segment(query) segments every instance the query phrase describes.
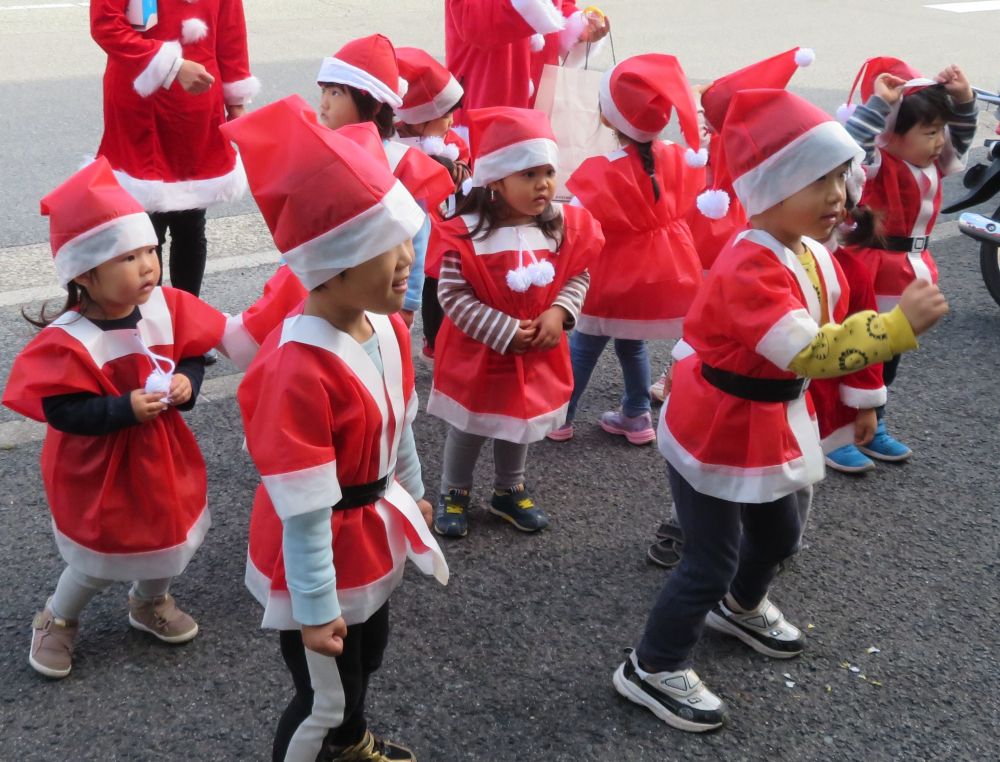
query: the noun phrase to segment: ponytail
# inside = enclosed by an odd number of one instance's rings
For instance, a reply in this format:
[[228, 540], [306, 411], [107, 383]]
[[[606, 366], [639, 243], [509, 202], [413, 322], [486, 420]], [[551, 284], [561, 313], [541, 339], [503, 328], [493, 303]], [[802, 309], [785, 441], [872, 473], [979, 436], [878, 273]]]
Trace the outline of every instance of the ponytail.
[[656, 174], [655, 159], [652, 150], [652, 142], [632, 142], [635, 146], [642, 163], [643, 170], [649, 175], [652, 185], [654, 197], [656, 201], [660, 201], [661, 193], [658, 180]]
[[22, 306], [21, 313], [23, 318], [28, 322], [38, 328], [45, 328], [64, 314], [78, 308], [81, 315], [90, 306], [92, 302], [86, 289], [72, 280], [67, 286], [67, 297], [64, 306], [56, 313], [51, 315], [47, 314], [48, 301], [42, 305], [37, 318], [29, 316]]
[[843, 238], [844, 245], [868, 248], [879, 248], [885, 245], [881, 224], [882, 215], [866, 205], [857, 205], [848, 212], [848, 219], [853, 225], [852, 229]]

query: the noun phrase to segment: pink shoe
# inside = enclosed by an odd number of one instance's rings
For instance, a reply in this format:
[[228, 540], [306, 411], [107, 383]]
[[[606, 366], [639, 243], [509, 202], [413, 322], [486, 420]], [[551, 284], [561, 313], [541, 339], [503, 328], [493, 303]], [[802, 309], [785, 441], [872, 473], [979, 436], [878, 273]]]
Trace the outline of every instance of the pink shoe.
[[546, 436], [549, 440], [559, 442], [567, 441], [573, 438], [574, 434], [574, 426], [572, 422], [567, 422], [561, 426], [547, 433]]
[[656, 434], [653, 428], [650, 412], [646, 412], [639, 416], [633, 417], [626, 416], [620, 411], [609, 411], [601, 415], [600, 424], [603, 430], [609, 433], [625, 437], [630, 444], [637, 445], [644, 445], [655, 441]]

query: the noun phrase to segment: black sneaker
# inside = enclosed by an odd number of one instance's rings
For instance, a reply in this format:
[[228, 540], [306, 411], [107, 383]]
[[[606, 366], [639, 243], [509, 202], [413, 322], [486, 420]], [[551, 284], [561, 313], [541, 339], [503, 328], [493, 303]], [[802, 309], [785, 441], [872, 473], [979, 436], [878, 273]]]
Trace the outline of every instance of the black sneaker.
[[678, 524], [670, 521], [663, 521], [658, 527], [655, 533], [656, 539], [672, 538], [683, 542], [683, 534], [682, 530]]
[[490, 512], [508, 521], [518, 529], [525, 532], [537, 532], [548, 526], [550, 518], [537, 506], [524, 485], [522, 484], [509, 489], [495, 490], [490, 503]]
[[654, 543], [650, 545], [647, 551], [647, 560], [651, 563], [665, 569], [673, 569], [679, 564], [682, 556], [683, 548], [683, 540], [667, 537], [663, 538], [658, 538]]
[[468, 490], [450, 489], [447, 494], [440, 495], [434, 513], [433, 528], [436, 533], [448, 537], [465, 537], [468, 532], [468, 520], [467, 513], [470, 501], [470, 494]]
[[785, 619], [781, 611], [768, 600], [766, 596], [754, 610], [741, 613], [736, 612], [727, 607], [725, 600], [719, 602], [707, 616], [706, 624], [714, 630], [736, 637], [758, 652], [773, 658], [787, 659], [800, 655], [804, 648], [804, 638], [800, 630]]
[[647, 673], [639, 667], [634, 649], [627, 649], [627, 658], [614, 672], [613, 683], [619, 694], [636, 704], [646, 707], [661, 720], [672, 727], [689, 732], [704, 732], [717, 729], [724, 723], [727, 711], [724, 701], [707, 689], [692, 669], [671, 672]]

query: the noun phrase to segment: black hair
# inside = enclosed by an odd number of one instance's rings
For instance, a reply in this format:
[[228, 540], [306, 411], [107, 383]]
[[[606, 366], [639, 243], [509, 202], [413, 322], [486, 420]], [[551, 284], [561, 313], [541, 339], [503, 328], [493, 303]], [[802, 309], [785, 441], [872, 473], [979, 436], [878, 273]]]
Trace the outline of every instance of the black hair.
[[883, 214], [866, 205], [858, 205], [848, 209], [847, 219], [852, 225], [850, 231], [843, 235], [842, 242], [845, 246], [853, 246], [867, 248], [882, 248], [885, 244], [884, 234], [882, 224]]
[[[497, 227], [501, 226], [510, 209], [506, 202], [500, 194], [494, 194], [487, 188], [475, 187], [465, 196], [459, 200], [455, 213], [452, 217], [472, 214], [477, 216], [477, 222], [474, 228], [462, 237], [468, 239], [483, 240], [493, 233]], [[563, 230], [563, 219], [550, 202], [541, 214], [534, 218], [535, 223], [545, 236], [556, 242], [557, 248], [562, 244]]]
[[390, 139], [395, 133], [394, 121], [395, 115], [390, 105], [381, 102], [368, 93], [352, 86], [334, 82], [319, 82], [320, 88], [333, 87], [341, 88], [349, 94], [358, 112], [360, 122], [373, 122], [377, 127], [380, 137], [384, 140]]
[[937, 84], [925, 88], [903, 98], [900, 104], [894, 128], [894, 132], [901, 135], [918, 125], [929, 125], [939, 121], [948, 122], [953, 110], [951, 100], [943, 85]]
[[462, 107], [464, 102], [464, 93], [449, 109], [445, 115], [449, 115], [453, 113]]
[[643, 170], [649, 175], [652, 185], [654, 197], [656, 201], [660, 201], [661, 193], [658, 180], [656, 174], [655, 159], [652, 150], [652, 142], [644, 142], [632, 141], [635, 146], [642, 163]]
[[85, 287], [72, 280], [67, 286], [67, 296], [64, 306], [57, 312], [50, 315], [47, 311], [50, 302], [44, 302], [37, 317], [30, 317], [22, 306], [21, 313], [23, 318], [37, 328], [45, 328], [64, 314], [71, 311], [78, 310], [82, 315], [93, 303]]

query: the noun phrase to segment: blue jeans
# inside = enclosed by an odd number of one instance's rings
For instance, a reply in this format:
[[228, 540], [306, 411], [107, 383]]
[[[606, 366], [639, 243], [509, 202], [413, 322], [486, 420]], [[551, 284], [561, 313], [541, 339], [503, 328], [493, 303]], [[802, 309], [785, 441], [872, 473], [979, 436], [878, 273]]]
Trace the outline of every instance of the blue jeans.
[[[614, 346], [624, 377], [625, 390], [621, 404], [624, 415], [634, 417], [650, 411], [651, 407], [649, 392], [650, 378], [650, 365], [645, 340], [614, 339]], [[574, 380], [574, 387], [567, 414], [567, 423], [574, 419], [578, 404], [588, 384], [599, 359], [610, 337], [592, 335], [575, 330], [570, 338], [570, 350]]]

